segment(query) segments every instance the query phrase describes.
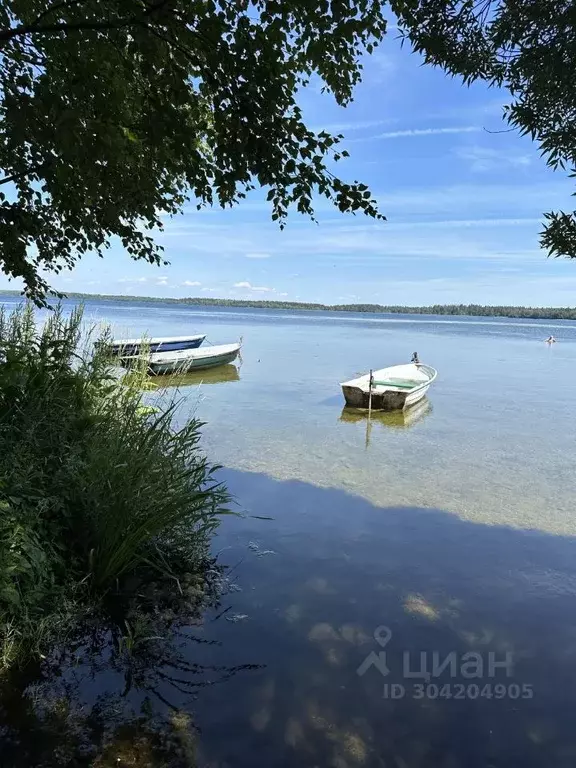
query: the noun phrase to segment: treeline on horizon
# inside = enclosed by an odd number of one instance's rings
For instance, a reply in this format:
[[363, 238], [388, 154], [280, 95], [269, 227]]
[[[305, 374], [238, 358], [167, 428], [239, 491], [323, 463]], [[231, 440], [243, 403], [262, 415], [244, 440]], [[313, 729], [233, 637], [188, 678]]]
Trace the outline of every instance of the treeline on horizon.
[[[67, 293], [64, 298], [84, 300], [95, 300], [177, 304], [201, 306], [215, 306], [271, 309], [333, 311], [366, 313], [411, 314], [459, 316], [477, 316], [540, 319], [576, 319], [576, 308], [566, 307], [529, 307], [519, 306], [464, 304], [437, 304], [426, 306], [387, 305], [371, 304], [341, 304], [327, 305], [319, 303], [293, 302], [288, 301], [224, 299], [201, 297], [171, 298], [101, 294]], [[0, 295], [21, 296], [20, 291], [0, 291]]]

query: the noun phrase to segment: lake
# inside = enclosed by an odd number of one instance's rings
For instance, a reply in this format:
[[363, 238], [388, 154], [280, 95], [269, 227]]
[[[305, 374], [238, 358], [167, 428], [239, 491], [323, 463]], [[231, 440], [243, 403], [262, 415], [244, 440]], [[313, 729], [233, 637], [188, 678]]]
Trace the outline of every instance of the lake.
[[[86, 302], [87, 319], [112, 323], [116, 336], [208, 334], [208, 343], [228, 343], [244, 338], [239, 365], [187, 376], [180, 385], [179, 421], [193, 414], [205, 421], [204, 446], [235, 498], [240, 517], [225, 519], [213, 545], [221, 561], [230, 566], [230, 589], [202, 626], [190, 630], [188, 658], [208, 671], [194, 701], [172, 688], [170, 702], [189, 711], [198, 727], [198, 765], [213, 768], [354, 768], [498, 768], [505, 766], [560, 768], [576, 765], [576, 735], [571, 721], [576, 705], [576, 518], [574, 508], [576, 322], [190, 307], [158, 303]], [[371, 420], [344, 410], [339, 383], [371, 368], [408, 361], [413, 352], [439, 372], [427, 400], [411, 413], [375, 415]], [[559, 342], [550, 348], [542, 341], [552, 333]], [[234, 670], [216, 685], [223, 668]]]

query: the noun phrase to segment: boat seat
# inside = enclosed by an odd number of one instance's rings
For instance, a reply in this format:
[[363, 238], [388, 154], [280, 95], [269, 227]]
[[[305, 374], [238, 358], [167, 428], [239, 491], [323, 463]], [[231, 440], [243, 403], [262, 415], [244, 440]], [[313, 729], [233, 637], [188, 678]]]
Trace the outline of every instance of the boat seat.
[[373, 380], [373, 386], [378, 386], [395, 387], [405, 389], [410, 389], [414, 388], [419, 385], [426, 383], [423, 381], [412, 380], [402, 379], [390, 379], [388, 380]]

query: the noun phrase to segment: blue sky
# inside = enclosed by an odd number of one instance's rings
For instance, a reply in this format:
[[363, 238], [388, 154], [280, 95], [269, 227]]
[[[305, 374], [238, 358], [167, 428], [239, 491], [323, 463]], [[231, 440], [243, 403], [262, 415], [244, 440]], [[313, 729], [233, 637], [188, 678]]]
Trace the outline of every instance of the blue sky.
[[[571, 184], [563, 174], [550, 172], [531, 140], [513, 133], [489, 133], [507, 128], [501, 117], [506, 94], [479, 84], [469, 89], [437, 70], [422, 66], [419, 58], [400, 45], [393, 30], [379, 50], [365, 61], [364, 79], [348, 109], [342, 109], [313, 82], [300, 98], [309, 127], [344, 133], [351, 157], [336, 166], [341, 177], [369, 184], [388, 222], [376, 223], [366, 217], [341, 214], [322, 199], [317, 200], [317, 225], [293, 211], [283, 232], [270, 219], [270, 211], [261, 191], [233, 210], [186, 208], [181, 216], [166, 221], [164, 233], [158, 235], [171, 266], [160, 268], [133, 261], [115, 244], [103, 260], [88, 256], [73, 270], [49, 279], [60, 290], [157, 296], [202, 296], [313, 301], [329, 303], [360, 302], [407, 305], [470, 302], [491, 304], [576, 305], [576, 261], [548, 259], [537, 244], [544, 210], [571, 208]], [[0, 287], [20, 287], [1, 275]]]

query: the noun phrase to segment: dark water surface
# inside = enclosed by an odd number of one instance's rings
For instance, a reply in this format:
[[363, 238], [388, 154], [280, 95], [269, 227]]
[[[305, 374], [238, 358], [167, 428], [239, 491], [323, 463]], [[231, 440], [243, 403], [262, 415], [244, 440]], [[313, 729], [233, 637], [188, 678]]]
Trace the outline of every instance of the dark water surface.
[[[202, 627], [190, 630], [187, 659], [209, 668], [255, 664], [217, 685], [202, 687], [195, 701], [171, 688], [169, 702], [188, 711], [199, 728], [198, 764], [215, 768], [331, 767], [402, 768], [562, 768], [576, 765], [576, 521], [574, 510], [576, 326], [575, 322], [393, 316], [180, 307], [171, 305], [88, 302], [87, 316], [113, 323], [117, 336], [204, 333], [216, 344], [244, 338], [241, 364], [182, 378], [180, 420], [194, 412], [206, 421], [205, 446], [246, 516], [225, 521], [214, 543], [221, 561], [231, 566], [232, 589]], [[366, 369], [406, 361], [414, 350], [440, 373], [427, 401], [411, 414], [366, 418], [344, 411], [338, 383]], [[542, 341], [552, 332], [560, 342], [550, 349]], [[121, 686], [110, 674], [107, 684]]]

